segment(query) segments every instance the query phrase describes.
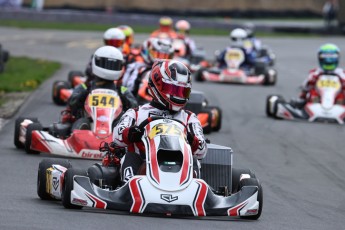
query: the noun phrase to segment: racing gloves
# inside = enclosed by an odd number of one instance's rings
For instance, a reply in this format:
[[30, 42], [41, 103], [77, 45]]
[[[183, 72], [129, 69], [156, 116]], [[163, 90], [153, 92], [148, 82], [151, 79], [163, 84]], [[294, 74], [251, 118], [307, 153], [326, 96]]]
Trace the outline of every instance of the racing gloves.
[[132, 127], [125, 128], [123, 131], [123, 138], [125, 143], [130, 144], [128, 143], [133, 143], [140, 142], [142, 137], [144, 133], [144, 129], [140, 128], [137, 126], [130, 126]]

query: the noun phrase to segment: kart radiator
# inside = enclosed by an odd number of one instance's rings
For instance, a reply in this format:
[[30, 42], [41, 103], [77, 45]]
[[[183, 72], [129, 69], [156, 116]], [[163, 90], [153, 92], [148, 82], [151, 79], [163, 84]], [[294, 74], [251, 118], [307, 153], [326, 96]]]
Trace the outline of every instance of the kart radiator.
[[208, 144], [208, 151], [206, 156], [201, 162], [201, 178], [207, 182], [213, 189], [218, 191], [220, 187], [227, 186], [231, 192], [231, 176], [232, 170], [231, 172], [232, 162], [232, 154], [233, 152], [231, 148], [212, 144]]

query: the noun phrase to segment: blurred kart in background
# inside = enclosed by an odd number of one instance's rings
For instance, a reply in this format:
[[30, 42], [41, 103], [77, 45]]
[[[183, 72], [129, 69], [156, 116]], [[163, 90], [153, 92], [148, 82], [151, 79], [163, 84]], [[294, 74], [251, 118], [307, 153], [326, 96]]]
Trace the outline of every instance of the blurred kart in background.
[[5, 63], [8, 62], [10, 54], [9, 55], [9, 51], [3, 49], [1, 43], [0, 45], [0, 73], [2, 73], [4, 71], [5, 67]]
[[270, 66], [271, 64], [264, 58], [258, 58], [256, 62], [253, 67], [248, 68], [244, 68], [240, 67], [245, 59], [245, 55], [243, 50], [237, 48], [233, 48], [228, 50], [226, 54], [225, 53], [226, 68], [219, 68], [216, 62], [213, 67], [207, 68], [201, 68], [194, 74], [195, 80], [200, 82], [205, 81], [218, 82], [229, 83], [246, 84], [259, 85], [275, 85], [277, 80], [277, 73], [275, 69]]
[[266, 116], [278, 119], [297, 120], [303, 120], [311, 122], [322, 122], [344, 124], [345, 120], [345, 112], [344, 97], [341, 91], [341, 83], [339, 77], [337, 76], [324, 75], [319, 78], [316, 84], [316, 87], [310, 91], [308, 101], [300, 100], [291, 100], [290, 102], [286, 102], [282, 96], [278, 95], [269, 95], [266, 100]]
[[117, 120], [122, 113], [122, 104], [119, 96], [116, 91], [105, 89], [94, 89], [88, 96], [85, 102], [85, 116], [76, 120], [73, 124], [69, 123], [54, 123], [48, 127], [43, 127], [37, 118], [31, 118], [21, 117], [15, 120], [14, 145], [20, 149], [24, 148], [25, 151], [30, 154], [38, 154], [42, 152], [69, 157], [96, 159], [100, 159], [104, 156], [98, 151], [100, 143], [105, 141], [112, 142], [112, 132]]
[[263, 193], [261, 185], [253, 172], [247, 169], [237, 169], [232, 167], [232, 148], [212, 144], [208, 144], [208, 151], [205, 158], [200, 162], [202, 171], [200, 175], [197, 159], [193, 156], [189, 145], [186, 141], [187, 127], [179, 121], [162, 117], [150, 117], [138, 126], [146, 130], [142, 138], [145, 148], [146, 161], [141, 165], [137, 175], [130, 178], [124, 185], [120, 179], [120, 159], [124, 153], [120, 151], [114, 151], [108, 143], [100, 147], [100, 152], [106, 152], [107, 154], [102, 163], [97, 163], [87, 169], [81, 169], [73, 168], [69, 161], [58, 159], [46, 159], [40, 162], [38, 169], [37, 184], [37, 194], [43, 200], [61, 200], [64, 207], [70, 209], [79, 209], [86, 207], [114, 210], [136, 213], [189, 216], [227, 216], [255, 220], [261, 216], [263, 201]]

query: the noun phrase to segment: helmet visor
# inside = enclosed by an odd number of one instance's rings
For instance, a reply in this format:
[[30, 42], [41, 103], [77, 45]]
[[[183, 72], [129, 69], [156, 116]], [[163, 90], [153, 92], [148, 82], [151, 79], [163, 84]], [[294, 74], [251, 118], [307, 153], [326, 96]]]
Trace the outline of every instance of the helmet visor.
[[171, 53], [156, 51], [151, 49], [149, 50], [150, 56], [154, 59], [171, 59], [173, 54]]
[[170, 84], [163, 81], [162, 82], [162, 91], [164, 94], [168, 94], [171, 96], [177, 97], [183, 99], [188, 99], [190, 95], [191, 91], [191, 87], [187, 87]]
[[121, 60], [113, 59], [102, 57], [95, 56], [95, 65], [101, 68], [115, 71], [119, 71], [122, 70], [123, 62]]
[[113, 39], [107, 39], [109, 40], [104, 40], [105, 45], [114, 46], [112, 47], [121, 48], [123, 46], [124, 42], [123, 40]]

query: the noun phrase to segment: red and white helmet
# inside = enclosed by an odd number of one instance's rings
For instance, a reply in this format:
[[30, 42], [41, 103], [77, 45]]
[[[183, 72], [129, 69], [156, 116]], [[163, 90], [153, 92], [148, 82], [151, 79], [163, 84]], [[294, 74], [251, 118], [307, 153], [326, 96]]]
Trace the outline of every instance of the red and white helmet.
[[116, 47], [116, 48], [121, 49], [125, 41], [126, 36], [122, 30], [118, 28], [111, 28], [107, 30], [106, 30], [103, 36], [105, 46], [106, 45]]
[[175, 27], [177, 32], [180, 33], [188, 33], [191, 27], [189, 22], [185, 20], [180, 20], [176, 22]]
[[149, 76], [148, 85], [149, 91], [153, 98], [153, 100], [157, 102], [163, 106], [168, 110], [177, 112], [181, 110], [186, 104], [189, 98], [192, 86], [191, 81], [191, 74], [188, 68], [182, 63], [178, 61], [174, 60], [157, 60], [153, 65], [152, 69]]

